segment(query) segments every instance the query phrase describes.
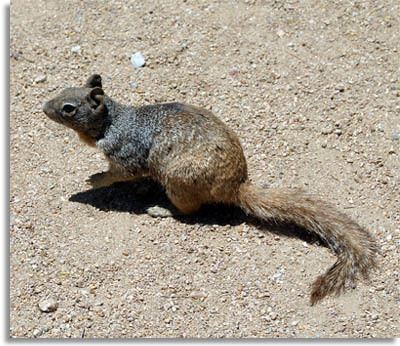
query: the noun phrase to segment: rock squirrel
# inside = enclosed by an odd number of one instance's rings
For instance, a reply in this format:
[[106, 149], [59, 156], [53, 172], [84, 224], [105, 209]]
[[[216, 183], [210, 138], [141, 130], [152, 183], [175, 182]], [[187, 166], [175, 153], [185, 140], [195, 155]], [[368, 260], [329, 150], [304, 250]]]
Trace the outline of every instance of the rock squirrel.
[[337, 262], [324, 274], [319, 276], [313, 284], [310, 300], [312, 305], [329, 294], [341, 294], [347, 284], [354, 285], [358, 276], [368, 277], [368, 273], [375, 265], [377, 246], [371, 235], [354, 221], [328, 204], [301, 191], [281, 189], [263, 189], [252, 184], [248, 178], [246, 159], [237, 135], [208, 110], [180, 103], [155, 104], [138, 107], [122, 105], [104, 94], [100, 75], [92, 75], [83, 87], [67, 88], [58, 96], [44, 104], [43, 110], [49, 118], [76, 131], [83, 142], [102, 150], [109, 162], [109, 170], [90, 177], [89, 182], [95, 188], [109, 185], [115, 182], [133, 180], [139, 177], [149, 176], [160, 183], [165, 188], [166, 194], [179, 211], [185, 214], [195, 213], [205, 203], [223, 203], [239, 206], [244, 212], [262, 220], [294, 224], [320, 237], [337, 256]]

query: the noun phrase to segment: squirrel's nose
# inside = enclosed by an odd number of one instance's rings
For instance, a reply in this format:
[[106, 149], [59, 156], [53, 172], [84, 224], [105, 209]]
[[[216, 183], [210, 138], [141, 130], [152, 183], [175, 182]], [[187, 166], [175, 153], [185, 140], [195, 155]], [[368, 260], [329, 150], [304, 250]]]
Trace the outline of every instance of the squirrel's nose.
[[50, 107], [49, 102], [45, 102], [42, 107], [43, 112], [47, 114], [49, 113]]

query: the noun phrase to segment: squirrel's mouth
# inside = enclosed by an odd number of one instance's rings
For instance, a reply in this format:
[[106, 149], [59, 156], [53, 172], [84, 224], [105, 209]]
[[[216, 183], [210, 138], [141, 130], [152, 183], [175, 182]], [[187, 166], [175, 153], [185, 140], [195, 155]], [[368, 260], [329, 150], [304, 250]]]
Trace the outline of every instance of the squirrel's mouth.
[[51, 107], [50, 102], [45, 102], [43, 105], [42, 109], [45, 114], [50, 117], [52, 114], [53, 113]]

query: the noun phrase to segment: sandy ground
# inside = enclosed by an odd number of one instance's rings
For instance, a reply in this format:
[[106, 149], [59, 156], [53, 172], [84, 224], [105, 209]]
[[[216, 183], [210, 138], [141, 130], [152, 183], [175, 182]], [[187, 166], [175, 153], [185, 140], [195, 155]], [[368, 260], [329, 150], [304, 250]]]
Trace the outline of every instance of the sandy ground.
[[[400, 335], [399, 311], [400, 199], [399, 155], [400, 151], [400, 4], [398, 0], [366, 1], [77, 1], [13, 1], [11, 6], [10, 89], [11, 112], [10, 129], [11, 190], [10, 195], [10, 333], [12, 337], [72, 338], [183, 337], [392, 337]], [[110, 188], [90, 190], [84, 179], [107, 167], [101, 154], [79, 142], [76, 134], [48, 120], [41, 110], [41, 104], [66, 86], [79, 86], [94, 71], [102, 74], [106, 93], [125, 103], [143, 104], [176, 100], [211, 109], [239, 134], [248, 160], [252, 181], [271, 186], [299, 187], [324, 197], [368, 228], [376, 237], [380, 247], [379, 268], [367, 282], [337, 298], [331, 297], [314, 307], [309, 306], [310, 283], [336, 261], [334, 255], [319, 243], [288, 237], [250, 223], [236, 209], [207, 207], [198, 216], [184, 219], [156, 219], [144, 212], [148, 206], [167, 202], [157, 187], [151, 186], [144, 195], [143, 185], [117, 184]], [[134, 68], [129, 60], [132, 54], [141, 51], [147, 62], [143, 68]]]

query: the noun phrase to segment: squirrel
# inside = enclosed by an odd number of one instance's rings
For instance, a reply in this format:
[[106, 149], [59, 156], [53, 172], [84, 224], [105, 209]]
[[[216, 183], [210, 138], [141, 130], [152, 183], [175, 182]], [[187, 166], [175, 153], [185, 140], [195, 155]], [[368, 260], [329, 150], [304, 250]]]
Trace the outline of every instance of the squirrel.
[[319, 276], [312, 285], [310, 300], [311, 306], [330, 294], [340, 295], [348, 285], [354, 286], [359, 276], [367, 278], [370, 270], [376, 266], [377, 243], [369, 232], [347, 216], [327, 203], [297, 189], [262, 189], [249, 181], [246, 160], [238, 136], [210, 111], [190, 105], [179, 103], [165, 103], [137, 107], [123, 105], [106, 95], [102, 88], [102, 77], [96, 74], [89, 77], [84, 86], [64, 89], [60, 95], [44, 104], [43, 111], [52, 120], [76, 131], [82, 141], [101, 150], [109, 162], [109, 171], [92, 175], [87, 181], [95, 188], [108, 186], [116, 182], [128, 181], [147, 176], [160, 183], [174, 206], [183, 214], [192, 214], [198, 211], [203, 204], [220, 203], [239, 206], [245, 213], [266, 222], [291, 223], [319, 237], [337, 256], [337, 261], [327, 272]]

